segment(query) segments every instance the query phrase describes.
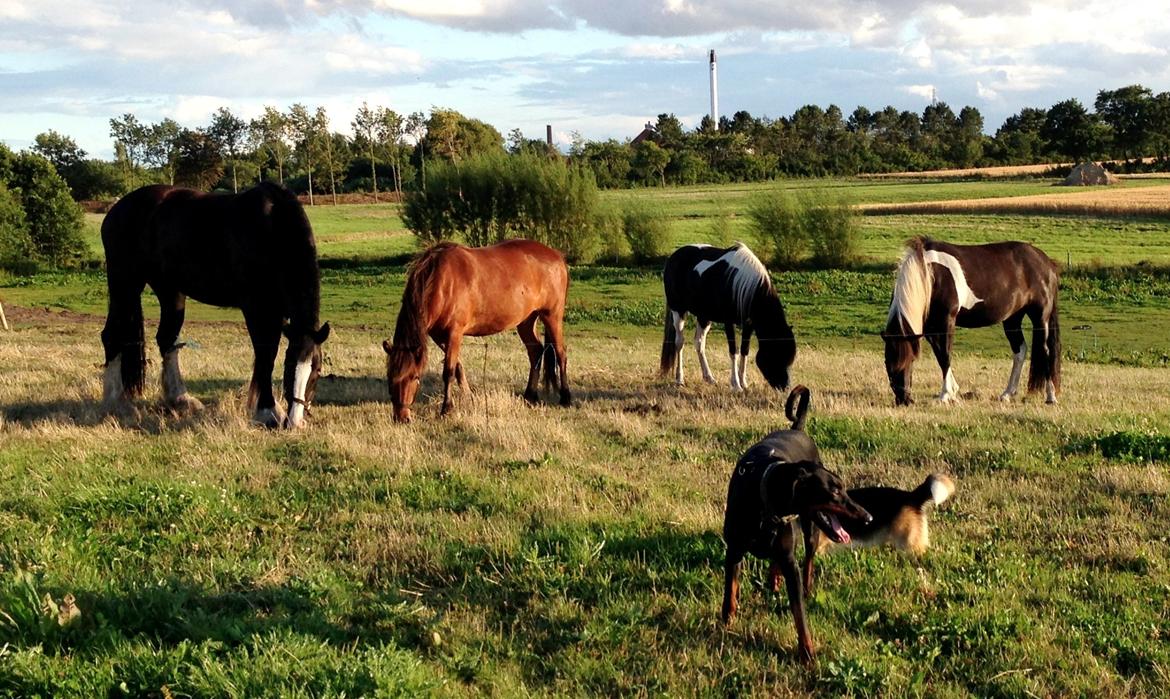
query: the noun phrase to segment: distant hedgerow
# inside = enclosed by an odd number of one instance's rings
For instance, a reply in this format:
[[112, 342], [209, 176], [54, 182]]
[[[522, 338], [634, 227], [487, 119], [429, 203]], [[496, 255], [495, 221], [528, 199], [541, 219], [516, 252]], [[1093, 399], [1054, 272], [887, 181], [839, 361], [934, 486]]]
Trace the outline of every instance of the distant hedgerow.
[[594, 224], [598, 192], [592, 172], [585, 168], [531, 152], [515, 154], [490, 153], [459, 161], [428, 164], [424, 189], [406, 194], [403, 209], [403, 219], [409, 229], [425, 244], [458, 238], [469, 245], [480, 246], [511, 238], [527, 238], [542, 242], [561, 251], [570, 262], [587, 261], [597, 254], [600, 243]]

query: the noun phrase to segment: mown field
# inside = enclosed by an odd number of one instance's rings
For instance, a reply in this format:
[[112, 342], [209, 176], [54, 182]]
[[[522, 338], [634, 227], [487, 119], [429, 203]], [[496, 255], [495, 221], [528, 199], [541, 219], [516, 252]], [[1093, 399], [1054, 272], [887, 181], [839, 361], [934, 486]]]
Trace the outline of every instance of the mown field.
[[[439, 376], [429, 373], [414, 424], [391, 425], [380, 340], [390, 334], [413, 241], [389, 205], [311, 210], [323, 262], [323, 316], [335, 327], [309, 428], [291, 435], [250, 427], [241, 403], [251, 357], [238, 313], [191, 304], [183, 360], [190, 388], [208, 408], [182, 420], [145, 401], [142, 420], [122, 425], [98, 412], [105, 279], [99, 270], [0, 279], [0, 298], [16, 330], [0, 335], [0, 626], [0, 693], [13, 696], [239, 696], [556, 695], [1161, 696], [1170, 677], [1170, 563], [1165, 523], [1170, 517], [1170, 221], [1156, 217], [904, 214], [863, 218], [863, 264], [853, 270], [785, 272], [776, 276], [800, 345], [793, 378], [814, 390], [813, 433], [827, 462], [852, 484], [912, 487], [933, 470], [953, 475], [959, 490], [932, 518], [933, 549], [920, 561], [892, 551], [840, 552], [820, 559], [820, 586], [808, 609], [820, 663], [807, 672], [794, 661], [795, 638], [784, 598], [763, 591], [764, 564], [750, 563], [739, 620], [729, 629], [718, 623], [723, 548], [719, 533], [728, 475], [741, 450], [783, 423], [783, 398], [755, 381], [742, 396], [724, 386], [729, 363], [717, 335], [707, 344], [720, 385], [697, 385], [693, 349], [683, 354], [692, 383], [678, 389], [655, 376], [663, 313], [658, 269], [600, 264], [573, 268], [568, 334], [575, 407], [526, 406], [519, 396], [526, 365], [514, 335], [467, 342], [464, 361], [473, 387], [450, 419], [438, 419]], [[1067, 264], [1061, 299], [1067, 367], [1061, 404], [996, 402], [1011, 364], [999, 329], [964, 331], [956, 340], [956, 376], [968, 398], [956, 406], [930, 402], [940, 380], [929, 357], [919, 363], [916, 407], [893, 409], [878, 338], [901, 240], [917, 232], [969, 242], [1009, 238], [1031, 240]], [[726, 187], [636, 193], [661, 207], [678, 242], [740, 234], [750, 188]], [[857, 203], [936, 201], [1036, 194], [1045, 182], [842, 182]], [[81, 615], [59, 625], [67, 594]]]

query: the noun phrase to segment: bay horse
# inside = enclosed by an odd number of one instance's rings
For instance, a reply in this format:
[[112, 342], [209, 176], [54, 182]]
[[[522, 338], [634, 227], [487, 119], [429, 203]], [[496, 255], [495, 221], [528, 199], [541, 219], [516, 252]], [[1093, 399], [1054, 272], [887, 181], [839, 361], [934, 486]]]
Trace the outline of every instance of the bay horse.
[[[486, 336], [515, 328], [528, 353], [530, 371], [524, 398], [531, 403], [538, 401], [537, 384], [544, 355], [551, 354], [544, 364], [544, 386], [559, 389], [561, 406], [571, 405], [563, 330], [563, 316], [568, 292], [568, 268], [561, 253], [540, 243], [528, 240], [509, 240], [485, 247], [471, 248], [448, 242], [436, 244], [420, 254], [410, 266], [393, 339], [382, 342], [387, 356], [387, 380], [396, 422], [410, 422], [412, 407], [426, 363], [429, 336], [445, 354], [443, 369], [444, 395], [441, 416], [451, 413], [451, 382], [453, 377], [464, 390], [468, 389], [459, 354], [464, 336]], [[535, 328], [538, 319], [544, 326], [545, 342], [538, 340]]]
[[[140, 397], [144, 391], [145, 347], [141, 295], [148, 284], [160, 303], [161, 315], [155, 339], [162, 358], [162, 386], [166, 404], [180, 412], [199, 410], [203, 405], [187, 391], [178, 366], [178, 341], [188, 297], [214, 306], [241, 308], [255, 353], [249, 396], [256, 422], [268, 427], [302, 427], [314, 395], [322, 361], [322, 346], [329, 334], [329, 323], [319, 326], [319, 270], [314, 235], [301, 204], [290, 191], [269, 182], [237, 194], [211, 194], [163, 185], [143, 186], [120, 199], [109, 211], [102, 224], [101, 236], [105, 252], [109, 298], [107, 321], [101, 335], [105, 351], [103, 406], [111, 412], [126, 407], [130, 398]], [[272, 373], [282, 334], [288, 338], [284, 369], [284, 395], [288, 405], [287, 416], [275, 402], [272, 389]]]
[[884, 333], [886, 370], [897, 405], [911, 404], [911, 370], [920, 349], [920, 339], [925, 338], [933, 350], [944, 379], [938, 400], [945, 402], [959, 399], [959, 387], [950, 367], [955, 326], [975, 328], [1001, 323], [1013, 354], [1013, 367], [1000, 401], [1010, 401], [1016, 394], [1027, 349], [1021, 323], [1026, 315], [1032, 323], [1033, 335], [1028, 391], [1045, 390], [1047, 403], [1055, 403], [1060, 390], [1061, 354], [1058, 301], [1060, 274], [1058, 265], [1039, 249], [1023, 242], [1003, 242], [980, 245], [956, 245], [921, 237], [910, 240], [899, 266]]
[[[789, 369], [796, 355], [795, 338], [767, 269], [749, 248], [741, 242], [727, 249], [701, 244], [684, 245], [672, 253], [665, 264], [663, 280], [666, 302], [666, 312], [660, 372], [664, 376], [673, 370], [678, 386], [684, 383], [681, 354], [684, 341], [685, 318], [689, 312], [697, 318], [694, 340], [704, 381], [715, 383], [705, 353], [706, 337], [712, 323], [723, 323], [731, 360], [731, 388], [740, 391], [747, 386], [747, 357], [753, 332], [759, 336], [756, 364], [769, 385], [778, 390], [786, 389], [789, 382]], [[737, 354], [735, 331], [736, 324], [742, 327], [742, 340]]]

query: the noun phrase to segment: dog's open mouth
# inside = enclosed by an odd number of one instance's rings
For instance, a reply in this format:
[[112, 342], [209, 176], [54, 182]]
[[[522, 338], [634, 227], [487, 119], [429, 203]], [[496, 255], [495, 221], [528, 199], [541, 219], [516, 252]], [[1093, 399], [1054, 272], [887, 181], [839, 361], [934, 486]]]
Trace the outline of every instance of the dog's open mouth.
[[814, 520], [817, 524], [835, 543], [844, 544], [850, 543], [851, 538], [847, 531], [843, 528], [836, 515], [830, 511], [822, 510], [818, 510], [813, 513]]

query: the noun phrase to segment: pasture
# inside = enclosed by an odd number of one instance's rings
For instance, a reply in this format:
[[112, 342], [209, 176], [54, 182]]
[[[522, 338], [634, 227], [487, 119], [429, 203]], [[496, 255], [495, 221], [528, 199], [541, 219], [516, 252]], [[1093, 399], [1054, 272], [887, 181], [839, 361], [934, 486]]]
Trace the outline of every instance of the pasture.
[[[188, 386], [208, 407], [183, 420], [157, 409], [157, 353], [141, 421], [121, 424], [98, 413], [105, 290], [101, 270], [0, 278], [0, 299], [16, 329], [0, 336], [0, 693], [16, 696], [225, 696], [566, 695], [1157, 696], [1170, 678], [1170, 472], [1170, 221], [1156, 216], [901, 213], [863, 218], [863, 264], [852, 270], [800, 270], [775, 274], [799, 347], [792, 377], [814, 391], [810, 428], [828, 465], [853, 485], [915, 486], [932, 470], [953, 475], [958, 491], [932, 518], [932, 548], [920, 562], [889, 550], [841, 552], [819, 558], [820, 582], [807, 612], [820, 660], [811, 672], [799, 667], [785, 596], [764, 592], [765, 564], [749, 562], [736, 625], [719, 624], [723, 549], [720, 531], [729, 470], [744, 447], [783, 422], [783, 395], [767, 390], [754, 367], [746, 394], [730, 394], [725, 346], [717, 329], [707, 343], [718, 386], [698, 385], [693, 347], [683, 350], [689, 384], [679, 389], [656, 377], [663, 307], [659, 269], [598, 264], [573, 268], [566, 330], [575, 406], [526, 406], [520, 396], [528, 362], [514, 333], [465, 343], [463, 357], [473, 389], [440, 421], [439, 353], [434, 351], [412, 425], [392, 425], [380, 344], [392, 331], [413, 239], [389, 205], [311, 209], [322, 260], [322, 316], [334, 328], [309, 428], [291, 434], [250, 427], [242, 402], [251, 354], [238, 312], [190, 304], [182, 360]], [[999, 328], [958, 331], [954, 369], [966, 398], [958, 405], [934, 404], [940, 378], [928, 353], [916, 365], [918, 405], [896, 410], [886, 381], [879, 338], [901, 241], [914, 232], [970, 243], [1010, 238], [1028, 240], [1066, 264], [1061, 306], [1066, 364], [1061, 403], [1047, 407], [1039, 395], [1008, 406], [995, 401], [1007, 378], [1011, 358]], [[743, 209], [758, 185], [606, 194], [647, 198], [670, 218], [676, 243], [744, 236]], [[1045, 181], [911, 182], [833, 182], [861, 205], [1033, 195], [1052, 192]], [[60, 625], [67, 594], [81, 615]], [[159, 311], [147, 298], [147, 338]]]

